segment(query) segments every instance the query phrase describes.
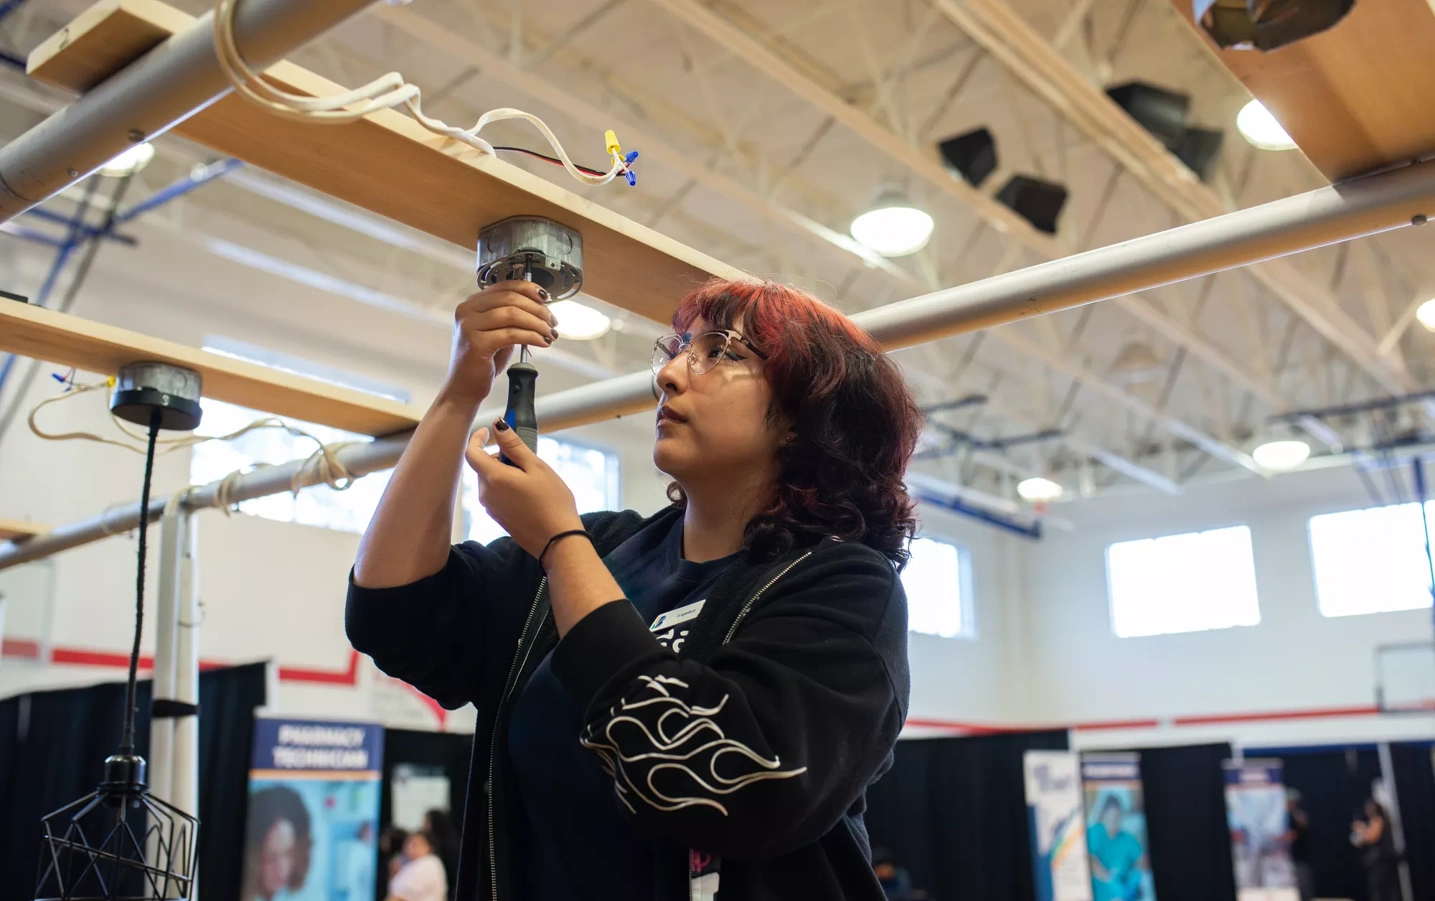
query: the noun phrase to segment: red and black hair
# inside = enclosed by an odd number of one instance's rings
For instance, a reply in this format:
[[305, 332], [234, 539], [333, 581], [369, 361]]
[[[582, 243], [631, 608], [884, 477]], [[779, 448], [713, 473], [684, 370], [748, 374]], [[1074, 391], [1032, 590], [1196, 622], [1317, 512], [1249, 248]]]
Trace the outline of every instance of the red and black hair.
[[[741, 333], [767, 356], [762, 365], [773, 396], [769, 418], [786, 423], [796, 437], [779, 450], [780, 473], [771, 498], [746, 527], [745, 546], [755, 557], [766, 557], [831, 537], [863, 543], [885, 554], [899, 569], [908, 560], [907, 544], [917, 529], [914, 507], [903, 478], [924, 420], [897, 366], [868, 334], [840, 312], [804, 291], [772, 282], [714, 280], [686, 295], [673, 317], [673, 326], [680, 335], [699, 317], [716, 328], [728, 329], [741, 319]], [[676, 505], [685, 502], [680, 488], [674, 483], [668, 493]]]

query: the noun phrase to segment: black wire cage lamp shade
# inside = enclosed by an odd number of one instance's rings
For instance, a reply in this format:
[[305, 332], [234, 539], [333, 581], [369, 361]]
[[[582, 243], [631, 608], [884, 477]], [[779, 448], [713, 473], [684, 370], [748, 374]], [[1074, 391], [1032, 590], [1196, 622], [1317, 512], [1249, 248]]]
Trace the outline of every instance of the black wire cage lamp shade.
[[104, 779], [94, 792], [51, 813], [42, 820], [43, 840], [35, 896], [37, 901], [168, 901], [191, 898], [197, 854], [198, 819], [150, 794], [145, 783], [145, 760], [136, 754], [120, 752], [106, 759]]
[[105, 760], [103, 778], [95, 791], [42, 818], [42, 841], [34, 898], [38, 901], [187, 901], [192, 896], [197, 862], [198, 819], [150, 793], [146, 781], [146, 761], [135, 750], [136, 687], [142, 629], [149, 502], [157, 438], [161, 428], [191, 430], [199, 424], [201, 379], [199, 373], [164, 363], [142, 362], [120, 367], [110, 405], [114, 415], [148, 427], [138, 529], [134, 633], [129, 662], [122, 735], [118, 751]]

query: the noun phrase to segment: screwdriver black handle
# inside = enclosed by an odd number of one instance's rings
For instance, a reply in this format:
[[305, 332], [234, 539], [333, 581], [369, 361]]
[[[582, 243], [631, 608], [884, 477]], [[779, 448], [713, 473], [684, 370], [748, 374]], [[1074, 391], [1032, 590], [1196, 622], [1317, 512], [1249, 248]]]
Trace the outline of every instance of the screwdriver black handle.
[[[536, 382], [538, 375], [537, 369], [530, 362], [521, 361], [511, 364], [508, 370], [508, 396], [504, 420], [530, 450], [537, 452], [538, 430], [535, 409]], [[513, 465], [507, 457], [501, 455], [502, 462]]]

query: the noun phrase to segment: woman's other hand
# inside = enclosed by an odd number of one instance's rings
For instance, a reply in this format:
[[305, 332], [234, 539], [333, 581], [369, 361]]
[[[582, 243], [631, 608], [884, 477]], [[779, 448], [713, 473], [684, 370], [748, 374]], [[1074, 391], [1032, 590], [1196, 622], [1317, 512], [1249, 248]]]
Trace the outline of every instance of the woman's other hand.
[[515, 345], [548, 347], [557, 339], [556, 320], [544, 304], [548, 299], [547, 291], [532, 283], [523, 281], [503, 281], [495, 284], [469, 297], [456, 307], [451, 362], [442, 395], [476, 406], [489, 395], [498, 372], [506, 367]]
[[471, 438], [466, 452], [467, 461], [477, 474], [479, 500], [491, 516], [528, 553], [536, 557], [541, 554], [550, 539], [561, 532], [583, 528], [573, 494], [556, 472], [523, 443], [516, 433], [500, 420], [494, 424], [493, 435], [500, 451], [513, 465], [504, 464], [497, 456], [491, 456], [483, 450], [490, 436], [490, 429], [479, 429]]

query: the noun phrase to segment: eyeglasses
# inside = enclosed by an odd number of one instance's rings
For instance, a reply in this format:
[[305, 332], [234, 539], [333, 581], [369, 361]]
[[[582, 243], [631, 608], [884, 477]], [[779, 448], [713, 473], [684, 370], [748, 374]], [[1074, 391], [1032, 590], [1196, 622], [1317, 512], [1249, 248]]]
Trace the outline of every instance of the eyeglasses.
[[730, 346], [733, 341], [740, 343], [760, 359], [766, 360], [767, 356], [742, 335], [733, 330], [714, 330], [694, 336], [690, 334], [682, 336], [674, 334], [659, 338], [655, 344], [651, 367], [655, 377], [671, 361], [683, 352], [687, 351], [689, 369], [692, 374], [699, 375], [709, 371], [725, 358], [736, 361], [742, 359], [730, 352]]

